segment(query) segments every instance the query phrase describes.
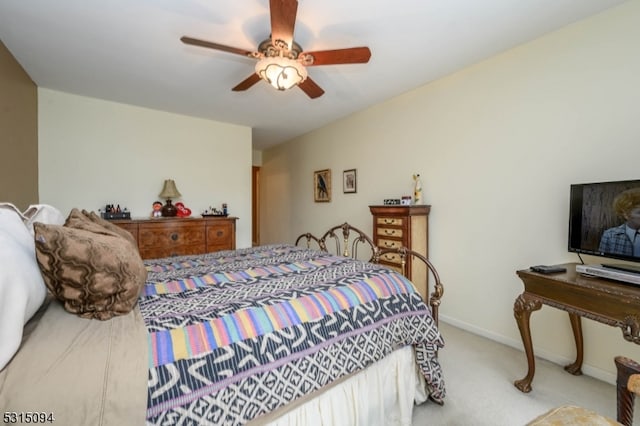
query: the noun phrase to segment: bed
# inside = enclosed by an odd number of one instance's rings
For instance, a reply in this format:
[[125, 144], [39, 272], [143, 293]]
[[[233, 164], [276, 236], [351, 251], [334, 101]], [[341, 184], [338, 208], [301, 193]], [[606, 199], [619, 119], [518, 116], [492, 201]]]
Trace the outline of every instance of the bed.
[[436, 355], [443, 344], [432, 309], [402, 274], [375, 263], [298, 245], [277, 244], [191, 256], [144, 261], [145, 283], [131, 310], [101, 321], [72, 315], [55, 290], [25, 326], [19, 350], [0, 373], [0, 407], [20, 421], [29, 412], [61, 424], [139, 425], [205, 424], [410, 424], [413, 403], [429, 400], [441, 405], [445, 396], [444, 378]]

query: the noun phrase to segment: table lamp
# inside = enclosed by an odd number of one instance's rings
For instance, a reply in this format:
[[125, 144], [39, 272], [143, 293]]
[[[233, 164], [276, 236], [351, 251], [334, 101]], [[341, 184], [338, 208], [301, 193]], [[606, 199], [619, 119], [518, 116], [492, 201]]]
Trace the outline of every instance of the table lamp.
[[181, 195], [177, 189], [174, 180], [169, 179], [164, 181], [164, 185], [159, 197], [166, 199], [166, 204], [162, 208], [162, 217], [175, 217], [177, 214], [177, 209], [172, 203], [171, 199], [179, 198]]

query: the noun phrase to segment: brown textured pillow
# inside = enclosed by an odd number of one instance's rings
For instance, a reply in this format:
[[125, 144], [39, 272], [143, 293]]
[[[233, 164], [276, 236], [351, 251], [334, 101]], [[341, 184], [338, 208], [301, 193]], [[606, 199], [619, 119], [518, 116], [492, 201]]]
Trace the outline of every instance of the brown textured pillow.
[[97, 233], [108, 235], [117, 235], [123, 237], [132, 243], [137, 249], [137, 244], [131, 233], [101, 218], [94, 212], [88, 212], [85, 210], [80, 211], [79, 209], [75, 208], [71, 210], [71, 211], [65, 222], [65, 226], [78, 229], [82, 229]]
[[117, 233], [122, 236], [131, 241], [134, 246], [137, 247], [137, 243], [134, 238], [132, 234], [126, 230], [102, 218], [93, 211], [89, 212], [83, 209], [82, 213], [88, 216], [91, 221], [104, 227], [107, 229]]
[[106, 320], [118, 315], [124, 315], [133, 309], [146, 279], [147, 272], [136, 248], [126, 239], [103, 228], [97, 232], [64, 226], [34, 223], [36, 257], [46, 285], [67, 311], [82, 317]]

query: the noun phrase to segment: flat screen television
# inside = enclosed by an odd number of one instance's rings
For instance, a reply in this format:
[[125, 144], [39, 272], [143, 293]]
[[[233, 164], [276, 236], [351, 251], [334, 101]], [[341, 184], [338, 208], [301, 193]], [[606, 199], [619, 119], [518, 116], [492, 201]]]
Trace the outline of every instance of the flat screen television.
[[635, 233], [640, 226], [640, 180], [627, 180], [621, 181], [575, 184], [570, 186], [569, 242], [568, 249], [572, 252], [638, 262], [637, 265], [603, 263], [604, 266], [640, 273], [640, 234], [636, 238]]

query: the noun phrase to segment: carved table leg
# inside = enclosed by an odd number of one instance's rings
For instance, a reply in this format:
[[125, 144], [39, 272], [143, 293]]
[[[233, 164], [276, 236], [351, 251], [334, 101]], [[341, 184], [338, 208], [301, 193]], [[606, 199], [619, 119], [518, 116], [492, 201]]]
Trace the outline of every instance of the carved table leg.
[[583, 362], [583, 337], [581, 323], [581, 317], [578, 315], [573, 313], [569, 313], [569, 316], [572, 329], [576, 346], [576, 358], [575, 362], [571, 364], [564, 367], [566, 371], [574, 375], [582, 375], [581, 367]]
[[640, 344], [640, 319], [634, 315], [630, 315], [625, 317], [622, 325], [621, 326], [623, 334], [624, 339], [633, 343]]
[[531, 391], [531, 385], [535, 372], [535, 361], [530, 330], [530, 316], [532, 311], [541, 309], [542, 304], [539, 300], [529, 297], [524, 293], [516, 298], [514, 305], [514, 315], [520, 332], [528, 362], [528, 370], [527, 374], [523, 379], [515, 381], [514, 384], [520, 391], [527, 393]]

